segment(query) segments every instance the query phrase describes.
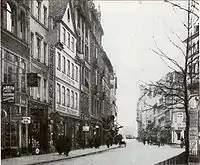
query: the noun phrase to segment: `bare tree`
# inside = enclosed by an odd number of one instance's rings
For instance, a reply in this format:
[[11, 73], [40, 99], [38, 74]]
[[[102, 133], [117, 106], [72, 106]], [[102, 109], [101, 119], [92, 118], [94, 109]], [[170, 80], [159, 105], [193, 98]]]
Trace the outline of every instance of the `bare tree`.
[[[188, 88], [188, 82], [187, 82], [189, 66], [191, 62], [190, 60], [189, 62], [189, 45], [190, 29], [192, 28], [194, 20], [190, 19], [192, 14], [195, 18], [196, 16], [195, 23], [199, 18], [199, 17], [195, 12], [195, 10], [199, 10], [197, 6], [200, 4], [194, 0], [188, 0], [188, 7], [187, 9], [167, 0], [164, 1], [167, 2], [171, 4], [172, 6], [185, 11], [187, 12], [187, 24], [183, 24], [187, 29], [186, 50], [186, 51], [183, 49], [177, 44], [169, 37], [168, 38], [170, 43], [182, 53], [184, 62], [184, 65], [182, 65], [175, 59], [171, 57], [166, 53], [162, 50], [161, 50], [157, 44], [154, 39], [156, 49], [151, 49], [155, 54], [159, 56], [168, 67], [175, 72], [179, 73], [181, 81], [177, 83], [179, 83], [179, 88], [177, 88], [177, 84], [173, 84], [172, 82], [168, 81], [161, 81], [154, 83], [149, 84], [150, 86], [154, 86], [158, 93], [165, 96], [165, 97], [170, 96], [174, 96], [172, 97], [176, 100], [175, 104], [179, 104], [183, 106], [179, 108], [184, 108], [186, 116], [186, 125], [185, 132], [186, 130], [185, 143], [186, 163], [188, 163], [189, 153], [189, 127], [190, 123], [189, 116], [189, 110], [188, 112], [189, 107], [188, 103], [192, 97], [189, 97]], [[183, 43], [184, 43], [178, 35], [175, 36]], [[167, 104], [166, 107], [168, 106]]]

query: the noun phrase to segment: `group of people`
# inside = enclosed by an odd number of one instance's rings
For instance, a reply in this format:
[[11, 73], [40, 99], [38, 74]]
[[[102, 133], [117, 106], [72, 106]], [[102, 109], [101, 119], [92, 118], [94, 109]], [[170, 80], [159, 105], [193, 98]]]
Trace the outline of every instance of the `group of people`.
[[70, 151], [71, 151], [72, 143], [70, 138], [66, 136], [60, 135], [59, 136], [56, 142], [56, 149], [57, 151], [60, 155], [64, 153], [67, 157]]
[[142, 139], [144, 146], [145, 144], [152, 145], [158, 145], [158, 147], [163, 146], [165, 145], [166, 141], [166, 139], [161, 136], [157, 135], [159, 136], [152, 137], [154, 136], [143, 137], [143, 141]]
[[[72, 142], [70, 138], [66, 136], [60, 135], [59, 135], [56, 141], [56, 149], [57, 151], [60, 155], [64, 153], [67, 157], [72, 148]], [[104, 143], [106, 144], [107, 148], [108, 148], [114, 144], [120, 144], [120, 142], [121, 142], [123, 138], [121, 134], [119, 134], [113, 137], [109, 135], [111, 134], [107, 134], [104, 139]], [[97, 135], [94, 136], [89, 138], [88, 141], [88, 147], [92, 148], [93, 147], [97, 148], [96, 149], [100, 147], [101, 145], [101, 137]], [[83, 150], [85, 148], [85, 144], [83, 145], [82, 146]]]

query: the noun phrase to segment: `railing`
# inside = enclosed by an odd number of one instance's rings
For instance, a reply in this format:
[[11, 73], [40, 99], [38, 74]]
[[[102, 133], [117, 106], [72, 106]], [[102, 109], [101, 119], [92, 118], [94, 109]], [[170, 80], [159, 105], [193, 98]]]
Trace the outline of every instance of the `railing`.
[[154, 165], [175, 165], [186, 164], [185, 153], [184, 151], [183, 153], [182, 153], [178, 155], [163, 161], [156, 164]]

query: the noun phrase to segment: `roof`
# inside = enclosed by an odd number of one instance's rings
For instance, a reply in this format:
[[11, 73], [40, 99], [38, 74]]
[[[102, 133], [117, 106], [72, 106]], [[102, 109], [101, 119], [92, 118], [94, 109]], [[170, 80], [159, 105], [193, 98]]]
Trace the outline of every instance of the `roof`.
[[63, 15], [64, 15], [68, 4], [70, 0], [49, 0], [49, 15], [55, 19], [53, 20], [58, 20], [62, 19]]

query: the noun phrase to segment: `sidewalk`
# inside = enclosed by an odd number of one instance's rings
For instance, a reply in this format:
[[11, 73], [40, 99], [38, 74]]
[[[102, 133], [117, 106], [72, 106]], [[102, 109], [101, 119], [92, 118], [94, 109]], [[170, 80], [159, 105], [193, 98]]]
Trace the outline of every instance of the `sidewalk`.
[[34, 155], [18, 157], [6, 159], [1, 160], [1, 164], [4, 165], [29, 165], [42, 164], [50, 162], [63, 160], [68, 159], [76, 158], [85, 156], [99, 153], [114, 149], [119, 148], [119, 147], [120, 146], [116, 145], [111, 146], [113, 147], [107, 148], [107, 146], [100, 146], [100, 148], [99, 149], [91, 148], [84, 149], [74, 150], [70, 152], [68, 157], [67, 157], [64, 155], [60, 155], [57, 153], [44, 154], [38, 155]]

